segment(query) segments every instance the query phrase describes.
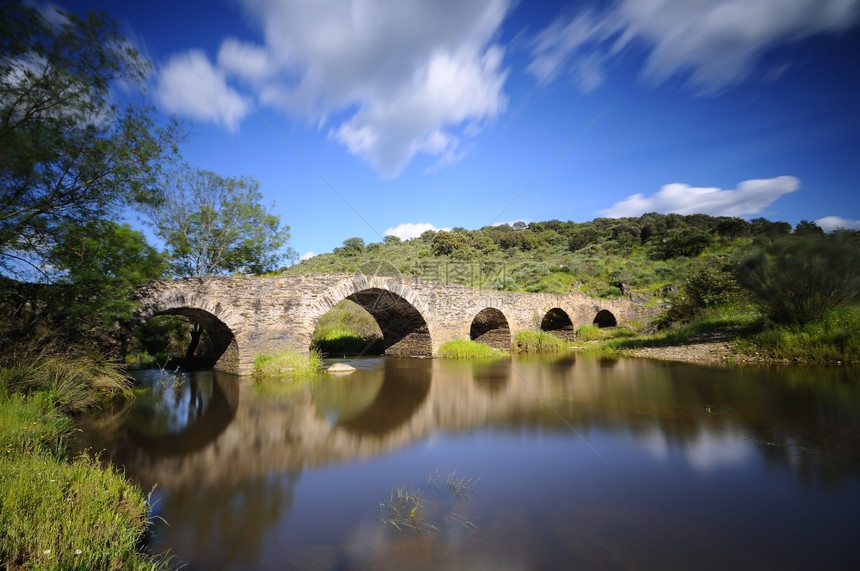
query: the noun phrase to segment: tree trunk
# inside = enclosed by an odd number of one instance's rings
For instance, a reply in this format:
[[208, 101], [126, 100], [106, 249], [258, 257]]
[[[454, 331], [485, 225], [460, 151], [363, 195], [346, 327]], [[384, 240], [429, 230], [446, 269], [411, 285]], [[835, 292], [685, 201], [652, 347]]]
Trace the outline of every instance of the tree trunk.
[[202, 326], [196, 322], [191, 323], [190, 333], [191, 339], [185, 355], [184, 361], [189, 364], [192, 360], [198, 347], [203, 331]]

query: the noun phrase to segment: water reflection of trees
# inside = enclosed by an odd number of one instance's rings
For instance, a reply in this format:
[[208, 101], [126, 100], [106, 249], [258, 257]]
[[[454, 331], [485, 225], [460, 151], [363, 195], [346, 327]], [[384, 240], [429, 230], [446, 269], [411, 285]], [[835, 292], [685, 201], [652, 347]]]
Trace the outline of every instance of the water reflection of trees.
[[183, 455], [208, 446], [223, 432], [233, 419], [238, 405], [238, 377], [218, 371], [195, 373], [193, 380], [189, 374], [175, 374], [167, 378], [162, 375], [150, 380], [147, 384], [150, 388], [149, 394], [141, 398], [130, 410], [131, 417], [127, 426], [129, 438], [135, 445], [152, 455]]
[[[236, 482], [224, 482], [213, 486], [185, 487], [167, 491], [160, 500], [171, 505], [170, 519], [177, 524], [181, 523], [182, 533], [171, 535], [172, 549], [182, 553], [199, 568], [260, 568], [260, 555], [265, 552], [264, 545], [269, 538], [268, 532], [292, 510], [295, 488], [301, 476], [301, 471], [292, 471], [284, 473], [272, 474], [267, 477]], [[160, 548], [157, 536], [152, 543], [153, 550], [158, 552]], [[213, 544], [218, 546], [217, 553], [210, 550]]]
[[[768, 464], [791, 468], [802, 480], [836, 482], [847, 476], [860, 474], [860, 419], [854, 403], [860, 402], [860, 391], [846, 369], [725, 368], [631, 360], [605, 360], [581, 355], [546, 361], [455, 362], [439, 360], [379, 359], [374, 366], [335, 381], [322, 381], [294, 394], [274, 398], [241, 388], [248, 382], [217, 375], [203, 407], [190, 387], [177, 402], [182, 405], [184, 423], [161, 432], [151, 430], [159, 424], [144, 424], [147, 430], [122, 425], [111, 446], [100, 440], [92, 447], [115, 449], [115, 457], [132, 472], [146, 473], [145, 481], [188, 478], [205, 473], [206, 479], [217, 482], [222, 471], [234, 481], [258, 478], [267, 473], [325, 465], [390, 452], [438, 432], [474, 431], [486, 427], [496, 431], [534, 429], [629, 435], [643, 442], [658, 438], [669, 447], [688, 455], [715, 438], [726, 445], [745, 446], [752, 442]], [[339, 387], [365, 382], [363, 392], [338, 397]], [[136, 417], [125, 410], [126, 421]]]
[[[553, 409], [539, 416], [521, 417], [517, 422], [567, 430], [566, 422], [582, 430], [601, 430], [647, 438], [657, 429], [667, 444], [683, 448], [693, 446], [705, 434], [744, 439], [755, 444], [765, 461], [774, 466], [789, 467], [804, 481], [836, 482], [860, 474], [860, 417], [855, 406], [860, 400], [860, 388], [852, 380], [852, 372], [846, 369], [778, 368], [727, 368], [647, 361], [621, 360], [608, 372], [604, 362], [580, 358], [569, 371], [525, 363], [513, 363], [520, 375], [532, 380], [551, 375], [558, 390], [554, 396]], [[566, 375], [561, 385], [559, 375]]]

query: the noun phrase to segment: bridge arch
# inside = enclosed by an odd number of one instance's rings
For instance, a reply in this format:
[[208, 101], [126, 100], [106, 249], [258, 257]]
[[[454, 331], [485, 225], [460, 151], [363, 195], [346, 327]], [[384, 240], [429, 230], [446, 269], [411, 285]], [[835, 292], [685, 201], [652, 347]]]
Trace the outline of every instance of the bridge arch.
[[383, 348], [386, 355], [422, 357], [431, 357], [433, 352], [432, 341], [429, 326], [423, 315], [427, 312], [426, 302], [422, 302], [418, 295], [395, 278], [376, 276], [357, 275], [341, 282], [324, 295], [314, 312], [311, 322], [310, 331], [314, 330], [320, 317], [344, 299], [353, 301], [370, 313], [379, 326], [383, 336]]
[[[129, 334], [129, 338], [135, 329], [153, 318], [166, 315], [177, 315], [182, 316], [198, 324], [200, 328], [198, 335], [205, 331], [211, 343], [213, 370], [234, 373], [238, 371], [239, 361], [239, 349], [233, 332], [229, 326], [213, 314], [205, 310], [197, 308], [180, 306], [156, 311], [139, 316]], [[124, 349], [127, 349], [128, 340], [126, 340]]]
[[594, 325], [596, 325], [600, 328], [610, 327], [614, 327], [618, 325], [617, 317], [610, 311], [606, 309], [601, 309], [595, 316], [592, 323]]
[[491, 307], [487, 307], [476, 314], [471, 323], [470, 328], [470, 339], [474, 341], [488, 345], [495, 349], [508, 351], [511, 347], [511, 334], [508, 321], [504, 314], [498, 309]]
[[540, 325], [540, 329], [553, 334], [561, 338], [573, 342], [575, 339], [575, 331], [573, 323], [567, 312], [560, 308], [556, 307], [547, 311], [542, 320]]

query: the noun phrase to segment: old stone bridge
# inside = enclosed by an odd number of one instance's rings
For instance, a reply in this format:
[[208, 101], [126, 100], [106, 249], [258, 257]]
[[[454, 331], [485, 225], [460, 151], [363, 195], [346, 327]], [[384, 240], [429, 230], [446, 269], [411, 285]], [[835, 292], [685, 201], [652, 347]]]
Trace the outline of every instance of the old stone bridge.
[[168, 314], [183, 315], [201, 324], [208, 334], [219, 356], [215, 369], [241, 374], [250, 374], [256, 355], [287, 349], [308, 352], [318, 319], [345, 298], [356, 302], [374, 317], [382, 332], [385, 353], [391, 355], [431, 357], [437, 353], [441, 345], [452, 339], [469, 338], [500, 349], [509, 349], [513, 335], [523, 330], [545, 330], [572, 341], [577, 328], [585, 324], [596, 324], [603, 327], [644, 318], [646, 310], [625, 298], [612, 300], [591, 298], [582, 294], [513, 293], [427, 281], [421, 279], [360, 273], [353, 274], [311, 275], [294, 276], [189, 278], [180, 280], [151, 282], [136, 292], [141, 302], [135, 319], [123, 332], [125, 341], [135, 327], [155, 316]]

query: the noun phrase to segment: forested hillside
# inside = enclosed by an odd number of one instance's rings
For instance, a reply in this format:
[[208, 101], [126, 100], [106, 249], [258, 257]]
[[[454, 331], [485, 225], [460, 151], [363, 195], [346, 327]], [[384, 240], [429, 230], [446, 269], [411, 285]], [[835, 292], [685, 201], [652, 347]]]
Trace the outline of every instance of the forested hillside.
[[[559, 293], [575, 291], [598, 297], [632, 296], [641, 299], [660, 298], [675, 291], [694, 273], [702, 269], [736, 265], [752, 245], [769, 243], [781, 236], [823, 233], [817, 225], [803, 221], [794, 229], [787, 223], [758, 218], [748, 222], [740, 218], [648, 213], [640, 217], [616, 219], [602, 218], [583, 223], [555, 220], [525, 224], [489, 226], [474, 230], [455, 228], [451, 231], [427, 232], [407, 242], [388, 235], [384, 241], [367, 244], [360, 238], [349, 238], [331, 253], [319, 255], [281, 271], [292, 274], [322, 272], [388, 271], [428, 279], [505, 290]], [[385, 261], [384, 267], [373, 266], [375, 261]]]

